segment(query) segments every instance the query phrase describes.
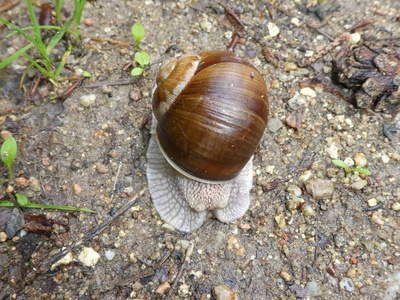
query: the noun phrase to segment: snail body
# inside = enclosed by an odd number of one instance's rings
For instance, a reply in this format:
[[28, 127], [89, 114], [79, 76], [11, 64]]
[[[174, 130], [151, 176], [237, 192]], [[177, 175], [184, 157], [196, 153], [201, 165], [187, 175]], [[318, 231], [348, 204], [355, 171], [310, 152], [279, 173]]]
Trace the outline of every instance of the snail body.
[[155, 207], [163, 219], [182, 231], [188, 232], [200, 227], [208, 212], [212, 212], [216, 218], [223, 222], [231, 222], [243, 215], [248, 209], [250, 201], [249, 192], [252, 185], [252, 156], [263, 134], [267, 121], [269, 109], [266, 83], [260, 73], [247, 61], [227, 51], [209, 51], [194, 55], [184, 55], [165, 63], [161, 66], [157, 80], [157, 86], [153, 96], [153, 110], [155, 117], [152, 124], [152, 135], [147, 153], [147, 173], [149, 188]]

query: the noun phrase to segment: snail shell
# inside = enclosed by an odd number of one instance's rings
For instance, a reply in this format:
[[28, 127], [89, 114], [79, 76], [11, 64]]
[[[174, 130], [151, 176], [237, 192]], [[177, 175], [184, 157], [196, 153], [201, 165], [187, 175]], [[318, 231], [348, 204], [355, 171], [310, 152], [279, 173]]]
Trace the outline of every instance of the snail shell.
[[210, 210], [221, 222], [230, 222], [245, 214], [250, 202], [249, 193], [252, 183], [252, 156], [263, 134], [267, 121], [269, 109], [266, 83], [260, 73], [247, 61], [227, 51], [210, 51], [195, 55], [184, 55], [165, 63], [161, 66], [157, 80], [157, 87], [153, 95], [153, 110], [155, 117], [152, 124], [152, 135], [147, 154], [148, 161], [147, 172], [149, 188], [155, 207], [163, 219], [183, 231], [190, 231], [199, 227]]

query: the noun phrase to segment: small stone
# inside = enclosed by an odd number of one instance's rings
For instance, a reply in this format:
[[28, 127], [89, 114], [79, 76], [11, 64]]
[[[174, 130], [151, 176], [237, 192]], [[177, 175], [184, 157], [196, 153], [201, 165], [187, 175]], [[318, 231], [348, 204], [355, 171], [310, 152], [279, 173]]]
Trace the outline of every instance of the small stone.
[[351, 293], [353, 292], [355, 287], [351, 278], [345, 277], [339, 282], [339, 287]]
[[82, 189], [80, 185], [79, 184], [75, 184], [72, 186], [72, 190], [75, 195], [80, 195], [82, 191]]
[[115, 256], [115, 252], [111, 250], [106, 250], [105, 252], [105, 256], [107, 260], [111, 261]]
[[233, 300], [235, 299], [235, 295], [234, 293], [228, 286], [224, 285], [220, 285], [213, 288], [213, 295], [216, 300]]
[[13, 208], [11, 215], [5, 226], [5, 231], [7, 235], [10, 239], [14, 237], [17, 233], [19, 231], [23, 228], [24, 224], [24, 218], [23, 216], [17, 208]]
[[112, 86], [108, 85], [103, 85], [101, 88], [102, 93], [105, 94], [110, 94], [108, 95], [112, 94], [113, 88]]
[[356, 166], [361, 167], [365, 167], [367, 164], [367, 160], [365, 154], [361, 153], [356, 153], [354, 157], [354, 162]]
[[286, 117], [285, 122], [287, 125], [288, 126], [292, 128], [297, 130], [301, 127], [302, 119], [302, 115], [301, 111], [296, 111], [291, 113]]
[[306, 76], [309, 74], [309, 70], [306, 68], [300, 68], [294, 71], [292, 71], [292, 74], [297, 77], [301, 77]]
[[0, 232], [0, 242], [5, 242], [7, 240], [8, 236], [5, 232], [1, 231], [3, 232]]
[[246, 223], [242, 224], [239, 226], [242, 230], [247, 231], [251, 229], [251, 227], [249, 223]]
[[226, 31], [225, 33], [224, 31], [224, 36], [227, 40], [231, 40], [233, 35], [233, 32], [231, 31]]
[[324, 64], [323, 71], [325, 74], [329, 74], [333, 71], [332, 70], [331, 66], [325, 65]]
[[168, 281], [165, 281], [165, 282], [159, 285], [156, 291], [157, 291], [157, 293], [161, 295], [165, 294], [170, 290], [171, 286]]
[[383, 154], [381, 158], [383, 163], [387, 164], [388, 162], [389, 164], [390, 159], [388, 155], [384, 154]]
[[188, 248], [190, 244], [189, 240], [179, 240], [178, 239], [177, 244], [181, 246], [181, 248], [185, 250], [188, 249]]
[[136, 263], [138, 261], [136, 257], [135, 253], [130, 253], [129, 256], [129, 261], [132, 263]]
[[298, 66], [294, 63], [288, 62], [290, 63], [286, 63], [285, 67], [285, 71], [293, 71], [298, 69]]
[[300, 20], [297, 18], [295, 17], [291, 19], [291, 24], [292, 24], [297, 27], [301, 26], [300, 25]]
[[209, 22], [207, 16], [204, 15], [204, 16], [201, 23], [200, 24], [201, 29], [206, 32], [210, 32], [212, 28], [212, 23]]
[[161, 227], [164, 229], [171, 230], [169, 231], [174, 231], [175, 229], [175, 228], [172, 224], [165, 222], [167, 223], [164, 223]]
[[311, 297], [318, 297], [322, 295], [322, 291], [321, 290], [318, 286], [316, 282], [309, 282], [307, 285], [307, 289], [310, 296]]
[[345, 163], [348, 167], [353, 166], [354, 166], [355, 163], [353, 159], [349, 157], [346, 157], [344, 160]]
[[338, 157], [339, 148], [336, 142], [334, 142], [330, 144], [328, 148], [326, 148], [326, 151], [330, 157], [330, 158], [335, 159], [339, 158]]
[[368, 184], [367, 181], [360, 178], [358, 179], [353, 183], [352, 183], [350, 187], [353, 189], [357, 190], [361, 190], [362, 189]]
[[273, 133], [278, 131], [283, 125], [281, 121], [277, 118], [270, 118], [267, 124], [267, 129], [271, 132]]
[[399, 211], [400, 209], [400, 202], [396, 202], [392, 204], [391, 209], [395, 211]]
[[84, 22], [84, 24], [88, 26], [89, 27], [91, 27], [93, 25], [93, 21], [90, 19], [85, 19]]
[[306, 185], [306, 189], [309, 194], [311, 194], [314, 199], [319, 200], [330, 197], [333, 195], [334, 189], [333, 183], [329, 180], [321, 179], [316, 179], [309, 181]]
[[273, 173], [274, 175], [275, 166], [271, 165], [270, 166], [266, 166], [265, 170], [266, 172], [267, 173], [272, 175]]
[[312, 98], [316, 97], [316, 94], [314, 90], [308, 87], [304, 88], [303, 87], [300, 91], [300, 94], [308, 97], [312, 97]]
[[379, 225], [384, 225], [384, 222], [382, 218], [380, 213], [378, 211], [374, 211], [371, 216], [371, 221]]
[[5, 140], [13, 135], [12, 134], [12, 133], [6, 130], [2, 130], [0, 133], [0, 137], [4, 140]]
[[110, 151], [108, 155], [112, 158], [113, 158], [117, 157], [118, 153], [118, 151], [114, 149]]
[[287, 191], [290, 195], [292, 197], [300, 197], [302, 194], [302, 190], [296, 185], [292, 184], [288, 186], [286, 190], [287, 190]]
[[311, 179], [313, 174], [311, 170], [307, 170], [305, 171], [300, 175], [299, 180], [299, 181], [304, 183]]
[[276, 224], [277, 222], [277, 226], [281, 229], [285, 229], [287, 226], [285, 218], [283, 214], [282, 213], [280, 214], [275, 216], [275, 219], [274, 217]]
[[51, 271], [53, 271], [58, 267], [62, 265], [67, 265], [73, 261], [73, 257], [72, 252], [70, 252], [67, 254], [62, 258], [56, 262], [51, 266]]
[[294, 197], [291, 199], [286, 200], [285, 204], [287, 209], [290, 211], [295, 211], [303, 201], [303, 199], [299, 197]]
[[362, 241], [362, 243], [366, 249], [366, 250], [370, 252], [374, 249], [375, 245], [373, 241], [369, 240], [366, 240]]
[[278, 80], [275, 79], [271, 81], [271, 88], [274, 89], [278, 89], [280, 88], [280, 84]]
[[41, 190], [41, 185], [39, 180], [33, 177], [30, 177], [29, 180], [30, 184], [29, 182], [30, 189], [31, 189], [35, 192], [40, 192]]
[[133, 283], [132, 286], [131, 285], [133, 291], [137, 292], [143, 289], [144, 287], [145, 286], [138, 281], [137, 281]]
[[284, 281], [288, 282], [292, 280], [292, 276], [288, 273], [285, 271], [281, 271], [280, 276], [283, 280], [284, 278]]
[[129, 98], [133, 101], [136, 102], [140, 100], [140, 94], [138, 89], [134, 89], [132, 90], [131, 90], [129, 94]]
[[28, 185], [29, 187], [29, 180], [24, 177], [19, 177], [14, 180], [16, 184], [18, 187], [23, 189], [27, 187]]
[[93, 248], [87, 247], [83, 247], [81, 252], [78, 258], [78, 260], [88, 267], [92, 267], [95, 266], [100, 258], [100, 256]]
[[359, 43], [361, 39], [361, 35], [359, 33], [355, 32], [356, 33], [351, 34], [349, 38], [349, 43], [353, 45], [355, 45]]
[[368, 206], [371, 207], [376, 206], [378, 204], [378, 200], [375, 198], [371, 198], [373, 199], [368, 200]]
[[189, 295], [190, 289], [189, 285], [188, 285], [184, 283], [185, 284], [180, 285], [178, 291], [179, 296], [182, 297], [187, 297]]
[[312, 217], [316, 215], [316, 212], [315, 211], [310, 204], [306, 204], [301, 207], [302, 214], [307, 217]]
[[238, 249], [235, 254], [238, 256], [243, 256], [245, 253], [245, 249], [246, 248], [242, 247]]
[[278, 26], [275, 24], [271, 22], [269, 22], [267, 26], [269, 33], [269, 34], [271, 37], [275, 37], [279, 34], [280, 30]]
[[107, 173], [108, 171], [108, 167], [106, 165], [99, 163], [96, 164], [96, 169], [98, 173], [103, 174]]
[[231, 237], [233, 236], [229, 237], [227, 242], [226, 247], [228, 251], [231, 251], [239, 249], [239, 243], [236, 237]]
[[294, 96], [290, 99], [289, 98], [288, 104], [290, 108], [294, 110], [298, 110], [300, 107], [304, 106], [307, 102], [304, 96], [299, 94], [297, 91]]
[[93, 94], [89, 94], [91, 95], [85, 95], [80, 98], [80, 104], [85, 107], [88, 107], [94, 104], [96, 99], [96, 96]]
[[346, 274], [346, 277], [353, 278], [355, 278], [357, 275], [357, 270], [355, 268], [352, 268], [348, 269], [348, 270]]
[[304, 56], [307, 57], [312, 57], [314, 55], [314, 51], [308, 50], [307, 50]]

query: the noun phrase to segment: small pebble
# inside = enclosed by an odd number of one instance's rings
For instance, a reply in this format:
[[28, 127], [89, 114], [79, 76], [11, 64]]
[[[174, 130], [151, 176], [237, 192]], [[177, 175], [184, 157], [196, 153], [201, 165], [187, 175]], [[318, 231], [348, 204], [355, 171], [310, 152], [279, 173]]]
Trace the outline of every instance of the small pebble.
[[306, 204], [301, 207], [302, 214], [307, 217], [312, 217], [316, 215], [316, 212], [315, 211], [310, 204]]
[[85, 95], [80, 98], [80, 104], [85, 107], [87, 107], [91, 106], [95, 103], [96, 97], [94, 94], [89, 94], [91, 95]]
[[291, 24], [293, 24], [295, 26], [299, 27], [300, 25], [300, 20], [297, 18], [295, 17], [291, 19]]
[[29, 180], [30, 183], [29, 184], [30, 188], [35, 192], [40, 192], [41, 190], [41, 186], [40, 182], [37, 178], [33, 177], [30, 177]]
[[131, 90], [129, 94], [129, 98], [133, 101], [136, 102], [140, 100], [140, 94], [138, 90], [136, 89], [132, 89], [134, 90]]
[[93, 25], [93, 21], [91, 19], [87, 19], [84, 21], [85, 22], [83, 23], [89, 27], [91, 27]]
[[271, 22], [269, 22], [267, 26], [269, 33], [269, 34], [271, 37], [275, 37], [279, 34], [280, 30], [278, 26], [275, 24]]
[[308, 87], [304, 88], [303, 87], [300, 91], [300, 95], [301, 94], [308, 97], [312, 97], [312, 98], [316, 97], [316, 94], [314, 90]]
[[271, 88], [274, 89], [278, 89], [280, 88], [280, 84], [278, 80], [275, 79], [271, 81]]
[[285, 67], [285, 71], [293, 71], [298, 69], [298, 66], [294, 63], [288, 62], [290, 63], [286, 63]]
[[389, 164], [390, 159], [388, 155], [384, 154], [383, 154], [381, 158], [383, 163], [387, 164], [388, 162]]
[[391, 209], [395, 211], [399, 211], [400, 209], [400, 202], [396, 202], [392, 204]]
[[356, 190], [360, 190], [362, 189], [368, 184], [367, 181], [360, 178], [355, 181], [355, 182], [351, 184], [351, 188]]
[[11, 132], [10, 132], [6, 130], [2, 130], [0, 133], [0, 136], [2, 140], [6, 140], [8, 138], [12, 136]]
[[83, 247], [81, 252], [78, 258], [84, 265], [88, 267], [92, 267], [95, 266], [100, 258], [100, 256], [93, 248], [87, 247]]
[[371, 216], [371, 221], [379, 225], [384, 225], [384, 222], [382, 218], [380, 213], [378, 211], [374, 211]]
[[375, 198], [371, 198], [373, 199], [368, 200], [368, 206], [371, 207], [376, 206], [378, 204], [378, 200]]
[[313, 175], [311, 170], [307, 170], [305, 171], [300, 175], [299, 180], [300, 181], [304, 183], [311, 179]]
[[345, 277], [339, 282], [339, 287], [351, 293], [353, 292], [355, 287], [351, 278]]
[[355, 32], [356, 33], [351, 34], [349, 38], [349, 43], [353, 45], [355, 45], [359, 43], [361, 39], [361, 35], [359, 33]]
[[201, 29], [206, 32], [210, 32], [212, 28], [212, 23], [209, 22], [207, 16], [204, 16], [201, 23], [200, 24]]
[[283, 125], [279, 118], [270, 118], [267, 124], [267, 129], [271, 132], [273, 133], [278, 131]]
[[58, 267], [62, 265], [67, 265], [73, 261], [73, 257], [72, 252], [70, 252], [67, 254], [62, 258], [56, 262], [51, 266], [51, 271], [53, 271]]
[[318, 286], [316, 282], [309, 282], [307, 285], [307, 289], [310, 296], [311, 297], [318, 297], [322, 295], [322, 291], [321, 290]]
[[231, 251], [239, 249], [240, 246], [238, 241], [236, 237], [229, 237], [227, 242], [226, 247], [228, 251]]
[[136, 282], [131, 285], [133, 286], [131, 286], [133, 291], [137, 292], [143, 289], [144, 287], [145, 286], [138, 281], [136, 281]]
[[300, 111], [296, 111], [291, 113], [286, 117], [285, 122], [287, 126], [297, 130], [301, 127], [302, 119], [302, 114]]
[[107, 260], [111, 261], [115, 256], [115, 252], [111, 250], [106, 250], [105, 252], [105, 256]]
[[296, 93], [290, 100], [289, 98], [288, 104], [291, 109], [296, 110], [305, 105], [307, 102], [304, 96], [299, 94], [297, 91]]
[[15, 182], [18, 187], [23, 189], [27, 187], [28, 185], [29, 187], [29, 180], [24, 177], [19, 177], [14, 179]]
[[243, 256], [245, 253], [245, 249], [246, 248], [242, 247], [238, 249], [235, 253], [237, 256]]
[[179, 296], [182, 297], [187, 297], [189, 295], [190, 289], [189, 285], [188, 285], [184, 283], [185, 284], [180, 285], [178, 291]]
[[171, 286], [168, 281], [165, 281], [165, 282], [159, 285], [156, 291], [157, 291], [157, 293], [162, 295], [167, 293], [170, 290]]
[[2, 231], [1, 233], [0, 231], [0, 242], [5, 242], [6, 241], [8, 237], [6, 233]]
[[175, 229], [175, 228], [172, 224], [165, 222], [167, 223], [164, 223], [161, 227], [164, 229], [171, 230], [169, 231], [174, 231]]
[[354, 166], [355, 163], [353, 159], [349, 157], [346, 157], [344, 160], [345, 163], [348, 167], [353, 166]]
[[281, 271], [280, 276], [283, 280], [284, 278], [284, 281], [288, 282], [292, 280], [292, 276], [288, 273], [285, 271]]
[[334, 189], [333, 183], [329, 180], [321, 179], [316, 179], [309, 181], [306, 185], [306, 189], [309, 194], [311, 194], [314, 199], [319, 200], [330, 197], [333, 195]]
[[365, 154], [361, 153], [356, 153], [354, 157], [354, 161], [355, 165], [361, 167], [365, 167], [367, 164], [367, 160]]
[[224, 285], [220, 285], [213, 288], [213, 295], [216, 300], [231, 300], [235, 299], [235, 295], [234, 293], [228, 286]]
[[346, 274], [346, 277], [353, 278], [355, 278], [357, 275], [357, 270], [355, 268], [352, 268], [348, 269], [348, 270]]
[[98, 173], [103, 174], [107, 173], [108, 171], [108, 167], [106, 165], [99, 163], [96, 164], [96, 169]]
[[82, 191], [82, 189], [80, 185], [79, 184], [75, 184], [72, 186], [72, 190], [75, 195], [80, 195]]
[[267, 173], [272, 175], [273, 173], [274, 175], [275, 166], [271, 165], [270, 166], [266, 166], [265, 170], [266, 172]]

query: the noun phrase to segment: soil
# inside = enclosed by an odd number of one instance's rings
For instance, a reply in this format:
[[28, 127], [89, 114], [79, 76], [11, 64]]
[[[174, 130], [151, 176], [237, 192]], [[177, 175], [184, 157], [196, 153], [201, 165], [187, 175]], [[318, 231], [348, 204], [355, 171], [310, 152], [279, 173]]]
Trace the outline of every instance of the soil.
[[[45, 225], [36, 222], [37, 229], [25, 225], [24, 230], [0, 243], [0, 299], [29, 299], [226, 299], [212, 289], [222, 285], [238, 299], [291, 299], [312, 297], [326, 299], [400, 299], [400, 294], [400, 137], [400, 119], [397, 114], [376, 113], [355, 107], [338, 96], [318, 88], [303, 90], [300, 84], [316, 76], [330, 83], [333, 56], [341, 49], [342, 40], [333, 45], [326, 35], [337, 38], [364, 19], [372, 22], [356, 30], [363, 40], [390, 43], [399, 50], [400, 22], [400, 1], [321, 1], [285, 0], [273, 1], [273, 7], [266, 1], [227, 1], [226, 5], [233, 10], [244, 24], [243, 39], [234, 52], [248, 60], [260, 71], [269, 87], [270, 117], [276, 125], [270, 124], [255, 154], [252, 202], [247, 213], [232, 224], [223, 224], [209, 216], [201, 228], [189, 234], [180, 233], [161, 220], [151, 201], [146, 182], [146, 150], [150, 136], [151, 115], [151, 94], [160, 62], [180, 54], [227, 48], [236, 24], [216, 2], [206, 0], [192, 1], [98, 1], [86, 2], [82, 20], [80, 42], [67, 61], [67, 68], [61, 77], [73, 76], [68, 70], [84, 69], [94, 75], [65, 99], [52, 99], [74, 81], [60, 82], [60, 90], [44, 79], [38, 90], [43, 99], [35, 102], [26, 101], [26, 96], [38, 73], [31, 68], [21, 91], [17, 88], [28, 63], [22, 57], [0, 71], [0, 128], [2, 141], [11, 133], [18, 143], [17, 159], [13, 166], [15, 177], [22, 178], [14, 189], [28, 197], [30, 202], [82, 207], [94, 210], [97, 214], [44, 210], [22, 209], [25, 214], [42, 214], [54, 223]], [[147, 33], [139, 48], [150, 55], [150, 66], [146, 68], [145, 76], [133, 77], [121, 68], [127, 63], [133, 62], [135, 50], [130, 28], [134, 22], [142, 23]], [[22, 36], [4, 37], [12, 31], [4, 27], [1, 32], [0, 61], [27, 44]], [[6, 11], [14, 24], [27, 28], [30, 22], [25, 3], [22, 1]], [[305, 191], [305, 184], [318, 178], [333, 185], [333, 191], [322, 199]], [[373, 173], [369, 176], [352, 172], [348, 174], [331, 162], [334, 158], [357, 163]], [[79, 257], [84, 246], [100, 254], [98, 261], [91, 266], [85, 265]], [[119, 83], [130, 79], [130, 84], [88, 87], [101, 79]], [[68, 252], [73, 255], [66, 265], [51, 266]], [[82, 96], [95, 95], [95, 101], [88, 107], [82, 105]], [[2, 208], [0, 215], [6, 221], [17, 217], [10, 217], [11, 208]], [[111, 42], [98, 42], [94, 37], [130, 43], [130, 47]], [[90, 235], [94, 229], [111, 218], [113, 223]], [[328, 47], [332, 48], [313, 63], [310, 59]], [[268, 63], [262, 49], [274, 53], [272, 62]], [[2, 165], [0, 175], [7, 184], [8, 170]], [[285, 123], [286, 117], [294, 113], [299, 122]], [[58, 57], [65, 51], [66, 40], [58, 47]], [[115, 212], [129, 204], [128, 210], [116, 217]], [[273, 36], [273, 23], [279, 28], [279, 35]], [[173, 288], [168, 292], [161, 289], [169, 284]], [[65, 7], [72, 9], [72, 1], [66, 1]], [[300, 62], [308, 62], [307, 66], [299, 68]], [[313, 24], [320, 32], [305, 24]]]

